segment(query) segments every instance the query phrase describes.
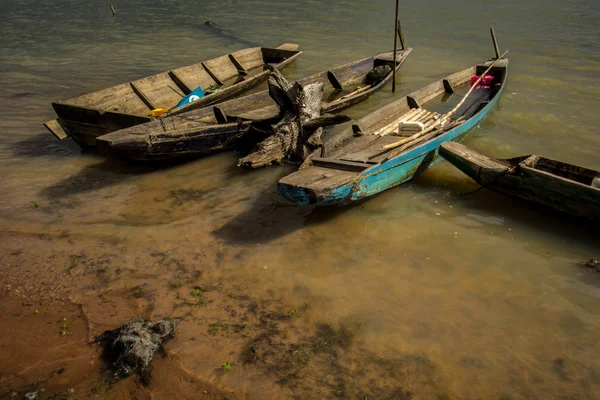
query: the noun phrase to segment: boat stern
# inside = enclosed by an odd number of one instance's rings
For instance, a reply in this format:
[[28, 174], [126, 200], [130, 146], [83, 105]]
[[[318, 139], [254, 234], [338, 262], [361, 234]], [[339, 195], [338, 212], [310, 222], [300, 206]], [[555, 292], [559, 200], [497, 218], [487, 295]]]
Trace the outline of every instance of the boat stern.
[[313, 166], [291, 174], [281, 179], [278, 183], [278, 189], [279, 193], [289, 200], [299, 205], [307, 205], [326, 206], [343, 204], [350, 201], [357, 173], [348, 171], [343, 171]]

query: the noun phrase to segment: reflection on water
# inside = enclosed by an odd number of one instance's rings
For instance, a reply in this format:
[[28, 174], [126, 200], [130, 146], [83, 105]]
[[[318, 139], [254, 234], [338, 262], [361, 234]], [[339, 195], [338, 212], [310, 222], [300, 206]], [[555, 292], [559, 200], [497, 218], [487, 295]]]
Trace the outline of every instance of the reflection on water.
[[[275, 6], [269, 2], [116, 2], [117, 16], [113, 18], [106, 3], [9, 1], [0, 37], [0, 76], [2, 107], [0, 155], [3, 189], [0, 193], [0, 283], [5, 306], [1, 319], [0, 398], [12, 390], [35, 391], [35, 381], [47, 389], [41, 396], [61, 395], [82, 398], [122, 398], [133, 393], [139, 398], [223, 398], [567, 399], [595, 399], [600, 392], [599, 327], [600, 274], [577, 265], [582, 260], [600, 256], [598, 227], [482, 190], [446, 163], [440, 163], [410, 183], [349, 207], [328, 209], [292, 206], [276, 193], [275, 182], [295, 166], [276, 167], [250, 172], [235, 168], [236, 155], [227, 153], [189, 162], [160, 165], [124, 163], [81, 152], [71, 141], [56, 141], [41, 125], [53, 117], [51, 103], [177, 66], [192, 64], [245, 46], [202, 25], [207, 18], [249, 41], [275, 46], [285, 42], [298, 42], [306, 53], [284, 73], [298, 77], [391, 49], [392, 5], [382, 1], [304, 2], [285, 0]], [[598, 2], [587, 0], [569, 2], [527, 0], [482, 5], [471, 1], [459, 4], [403, 2], [403, 29], [414, 52], [401, 71], [396, 97], [388, 89], [347, 112], [355, 118], [439, 77], [479, 62], [492, 54], [486, 30], [494, 23], [501, 47], [510, 49], [511, 64], [507, 89], [496, 110], [465, 141], [491, 156], [506, 157], [534, 153], [600, 169], [597, 103], [599, 59]], [[88, 338], [136, 316], [182, 318], [176, 338], [167, 345], [167, 356], [156, 359], [150, 388], [137, 388], [135, 378], [113, 385]], [[70, 333], [61, 338], [57, 319], [68, 317]], [[220, 366], [227, 360], [234, 366], [228, 374]]]

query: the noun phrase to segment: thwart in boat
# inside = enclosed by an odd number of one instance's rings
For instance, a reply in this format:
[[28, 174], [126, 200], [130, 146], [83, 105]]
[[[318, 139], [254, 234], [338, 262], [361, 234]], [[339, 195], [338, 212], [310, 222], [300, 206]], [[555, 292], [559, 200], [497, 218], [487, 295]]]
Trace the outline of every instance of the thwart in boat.
[[[167, 116], [158, 120], [110, 133], [97, 138], [98, 146], [106, 153], [134, 160], [152, 160], [205, 155], [219, 151], [230, 149], [247, 133], [254, 136], [248, 139], [255, 143], [265, 138], [259, 132], [270, 131], [271, 125], [277, 122], [280, 117], [280, 110], [270, 96], [268, 90], [234, 99], [212, 106]], [[298, 83], [303, 86], [322, 83], [325, 95], [321, 105], [321, 113], [328, 113], [340, 111], [364, 100], [383, 88], [392, 76], [394, 57], [392, 53], [385, 53], [350, 63], [300, 79]], [[396, 69], [400, 68], [413, 49], [407, 48], [396, 53]]]
[[[204, 107], [234, 97], [258, 84], [268, 78], [269, 72], [267, 65], [280, 70], [301, 55], [297, 45], [288, 43], [273, 49], [260, 47], [248, 48], [196, 64], [183, 67], [108, 88], [64, 101], [53, 102], [53, 106], [58, 118], [44, 124], [59, 140], [70, 136], [82, 147], [95, 146], [97, 137], [111, 132], [151, 121], [158, 118]], [[162, 109], [171, 111], [166, 114]]]

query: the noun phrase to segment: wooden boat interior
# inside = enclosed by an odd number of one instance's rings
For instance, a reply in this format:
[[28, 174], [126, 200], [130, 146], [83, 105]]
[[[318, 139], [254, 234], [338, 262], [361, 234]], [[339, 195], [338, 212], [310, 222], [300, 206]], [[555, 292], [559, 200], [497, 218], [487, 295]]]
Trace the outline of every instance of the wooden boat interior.
[[[227, 123], [236, 123], [240, 121], [263, 121], [267, 123], [278, 116], [279, 109], [266, 90], [254, 94], [222, 102], [216, 105], [175, 115], [171, 115], [148, 123], [127, 128], [126, 134], [147, 134], [157, 129], [164, 131], [191, 129], [198, 127]], [[367, 74], [377, 66], [387, 63], [392, 66], [393, 61], [388, 61], [392, 53], [385, 53], [378, 56], [368, 58], [341, 66], [328, 71], [324, 71], [298, 80], [300, 84], [305, 85], [322, 82], [324, 86], [324, 98], [337, 91], [334, 86], [336, 80], [343, 89], [338, 95], [337, 99], [330, 103], [322, 103], [322, 112], [329, 112], [329, 104], [338, 107], [348, 101], [349, 97], [360, 96], [369, 94], [367, 90], [358, 91], [354, 89], [365, 81]], [[369, 86], [370, 91], [376, 90], [386, 82], [378, 81]], [[410, 50], [398, 51], [400, 61], [409, 54]], [[335, 76], [335, 82], [330, 76]]]
[[521, 164], [520, 165], [544, 172], [589, 186], [600, 188], [600, 173], [594, 170], [589, 169], [534, 155], [501, 160], [511, 165]]
[[84, 95], [68, 100], [54, 103], [55, 107], [63, 105], [120, 113], [147, 116], [150, 110], [161, 108], [171, 109], [177, 105], [183, 97], [200, 87], [207, 93], [206, 97], [212, 96], [210, 90], [222, 90], [242, 81], [250, 79], [254, 76], [265, 72], [267, 63], [276, 67], [286, 60], [301, 52], [294, 50], [289, 50], [284, 47], [275, 49], [256, 47], [241, 50], [219, 57], [196, 64], [175, 69]]
[[[382, 86], [392, 76], [393, 52], [380, 54], [374, 57], [368, 58], [315, 74], [298, 80], [297, 82], [302, 85], [307, 85], [315, 83], [323, 83], [323, 100], [322, 108], [323, 112], [336, 111], [351, 105], [350, 99], [366, 95]], [[218, 107], [227, 114], [227, 120], [234, 120], [238, 118], [245, 120], [255, 120], [268, 119], [277, 114], [278, 108], [269, 97], [264, 97], [261, 103], [255, 103], [252, 110], [247, 110], [247, 105], [238, 102], [238, 108]], [[379, 66], [389, 66], [384, 75], [371, 77], [369, 74]], [[397, 66], [407, 57], [411, 49], [398, 51]]]
[[[469, 83], [472, 76], [482, 74], [491, 62], [463, 70], [428, 86], [361, 119], [352, 127], [354, 136], [348, 142], [331, 144], [325, 139], [325, 155], [313, 158], [313, 164], [324, 167], [345, 170], [362, 171], [387, 159], [435, 137], [450, 129], [458, 126], [483, 109], [498, 92], [504, 80], [505, 70], [501, 61], [487, 73], [495, 78], [487, 85], [475, 89], [453, 115], [449, 122], [423, 136], [411, 139], [414, 134], [434, 126], [440, 117], [456, 106], [470, 87]], [[383, 150], [384, 146], [397, 143], [405, 138], [406, 142], [400, 146], [389, 150]], [[422, 105], [428, 103], [426, 108]]]

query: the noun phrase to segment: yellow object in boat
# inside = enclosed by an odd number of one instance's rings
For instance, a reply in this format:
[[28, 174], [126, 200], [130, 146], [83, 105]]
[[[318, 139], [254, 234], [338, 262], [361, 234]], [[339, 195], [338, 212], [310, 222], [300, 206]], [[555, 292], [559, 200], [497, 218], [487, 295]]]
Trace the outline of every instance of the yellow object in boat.
[[169, 111], [168, 109], [164, 108], [156, 108], [152, 110], [151, 110], [149, 114], [155, 117], [157, 117]]

